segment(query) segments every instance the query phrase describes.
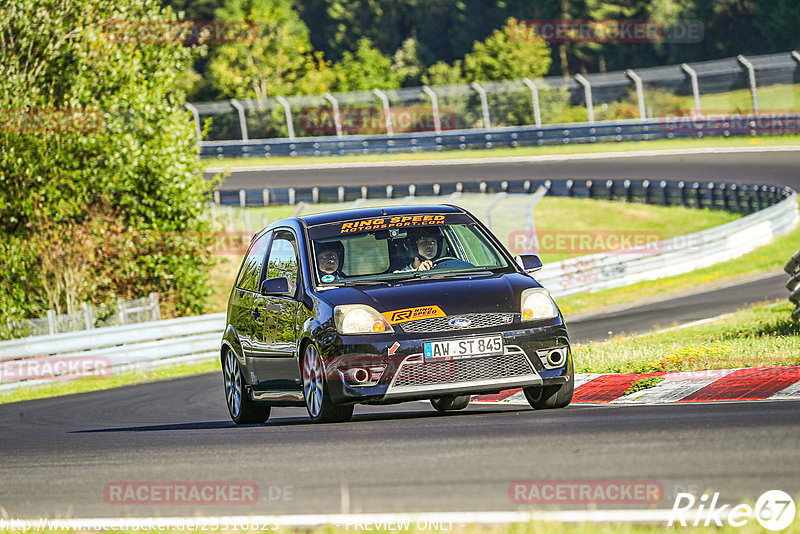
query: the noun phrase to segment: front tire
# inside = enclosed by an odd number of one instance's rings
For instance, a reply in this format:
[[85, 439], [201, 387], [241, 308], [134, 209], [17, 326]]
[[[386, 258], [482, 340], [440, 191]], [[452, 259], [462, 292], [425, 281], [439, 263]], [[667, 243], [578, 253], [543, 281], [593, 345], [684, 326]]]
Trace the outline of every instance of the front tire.
[[229, 349], [226, 353], [223, 362], [223, 373], [226, 401], [231, 418], [237, 424], [257, 424], [266, 422], [270, 416], [271, 406], [254, 403], [250, 398], [245, 387], [239, 363], [233, 350]]
[[468, 395], [461, 396], [449, 396], [430, 399], [430, 401], [434, 409], [440, 412], [455, 411], [465, 409], [468, 405], [471, 397]]
[[319, 423], [346, 422], [352, 417], [354, 406], [350, 405], [337, 406], [331, 402], [324, 367], [324, 363], [314, 343], [309, 343], [305, 349], [303, 358], [302, 373], [303, 391], [307, 409], [312, 422]]
[[574, 372], [570, 367], [570, 372], [567, 382], [561, 385], [541, 386], [533, 386], [522, 389], [528, 402], [535, 409], [556, 409], [565, 407], [569, 405], [572, 399], [574, 391]]

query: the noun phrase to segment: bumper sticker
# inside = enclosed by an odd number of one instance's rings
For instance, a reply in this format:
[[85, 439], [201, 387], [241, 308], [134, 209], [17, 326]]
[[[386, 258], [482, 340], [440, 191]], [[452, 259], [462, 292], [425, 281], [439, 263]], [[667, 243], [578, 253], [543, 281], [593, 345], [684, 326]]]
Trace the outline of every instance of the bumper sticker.
[[389, 322], [390, 324], [394, 324], [428, 318], [439, 317], [446, 317], [446, 315], [440, 307], [434, 305], [432, 306], [427, 306], [412, 308], [390, 311], [382, 314]]

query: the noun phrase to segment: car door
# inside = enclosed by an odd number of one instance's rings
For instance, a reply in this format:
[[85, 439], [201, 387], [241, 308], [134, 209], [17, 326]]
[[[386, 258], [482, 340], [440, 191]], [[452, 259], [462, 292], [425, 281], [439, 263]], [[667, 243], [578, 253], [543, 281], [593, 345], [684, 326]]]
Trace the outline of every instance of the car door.
[[300, 303], [297, 298], [298, 274], [298, 264], [297, 241], [292, 231], [288, 229], [275, 230], [265, 273], [264, 279], [286, 277], [289, 281], [292, 296], [282, 296], [270, 295], [261, 297], [264, 301], [264, 316], [263, 335], [259, 345], [260, 349], [259, 360], [256, 370], [260, 389], [274, 391], [289, 391], [300, 390], [299, 377], [296, 359], [296, 344], [297, 332], [296, 319]]
[[268, 248], [272, 233], [268, 232], [256, 238], [249, 248], [241, 267], [231, 296], [230, 311], [230, 322], [236, 331], [242, 346], [243, 355], [248, 361], [248, 367], [263, 331], [264, 300], [258, 291], [263, 275]]

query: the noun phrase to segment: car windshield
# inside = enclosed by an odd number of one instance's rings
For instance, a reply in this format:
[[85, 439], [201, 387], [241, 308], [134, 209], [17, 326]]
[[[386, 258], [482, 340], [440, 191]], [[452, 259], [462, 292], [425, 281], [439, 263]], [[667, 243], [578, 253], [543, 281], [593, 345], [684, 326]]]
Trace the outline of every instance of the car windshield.
[[[480, 227], [466, 217], [455, 217], [440, 215], [417, 215], [377, 220], [343, 222], [310, 229], [314, 268], [318, 279], [322, 285], [343, 285], [398, 280], [419, 277], [441, 277], [514, 270], [504, 256]], [[389, 222], [397, 220], [394, 225]]]

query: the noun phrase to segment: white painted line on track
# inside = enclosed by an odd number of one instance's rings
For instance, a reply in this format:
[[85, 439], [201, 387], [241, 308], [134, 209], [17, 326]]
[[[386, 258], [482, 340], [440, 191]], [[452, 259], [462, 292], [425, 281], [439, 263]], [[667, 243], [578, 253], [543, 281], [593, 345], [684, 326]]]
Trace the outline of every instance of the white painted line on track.
[[714, 147], [679, 149], [569, 154], [468, 158], [459, 158], [435, 160], [415, 160], [393, 161], [354, 162], [298, 164], [249, 166], [238, 166], [232, 167], [220, 166], [206, 167], [205, 172], [213, 173], [226, 171], [231, 173], [246, 172], [259, 172], [363, 168], [419, 167], [465, 165], [486, 165], [502, 163], [521, 163], [554, 162], [582, 160], [594, 160], [662, 156], [673, 156], [703, 154], [747, 153], [768, 152], [793, 152], [800, 151], [800, 146], [786, 145], [788, 146], [740, 147]]
[[[471, 512], [389, 513], [355, 514], [315, 514], [259, 516], [242, 516], [106, 518], [40, 519], [0, 519], [0, 529], [12, 529], [27, 524], [29, 529], [40, 526], [54, 530], [164, 529], [169, 528], [184, 529], [201, 527], [210, 528], [227, 526], [251, 529], [261, 527], [312, 527], [326, 525], [343, 527], [359, 525], [365, 525], [377, 528], [391, 523], [432, 530], [442, 526], [460, 526], [473, 523], [488, 524], [526, 523], [533, 521], [576, 523], [604, 523], [608, 522], [643, 523], [667, 523], [673, 511], [668, 509], [621, 509], [617, 510], [572, 510]], [[694, 519], [694, 512], [683, 513], [684, 520]]]

